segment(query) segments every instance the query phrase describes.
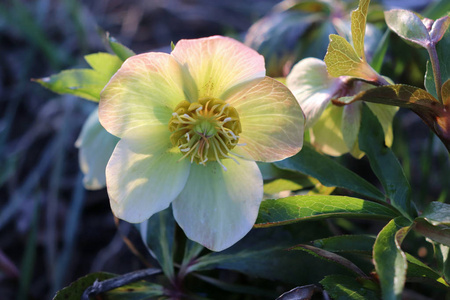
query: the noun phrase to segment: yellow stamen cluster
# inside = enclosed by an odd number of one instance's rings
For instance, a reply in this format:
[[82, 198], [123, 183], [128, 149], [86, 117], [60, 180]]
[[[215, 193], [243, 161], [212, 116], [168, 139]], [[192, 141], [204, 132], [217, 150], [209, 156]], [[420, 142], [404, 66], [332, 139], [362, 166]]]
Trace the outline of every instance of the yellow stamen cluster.
[[184, 154], [183, 158], [190, 156], [190, 161], [205, 165], [206, 161], [217, 161], [225, 168], [220, 160], [226, 158], [231, 158], [235, 160], [230, 154], [238, 156], [230, 151], [238, 145], [239, 135], [241, 132], [241, 126], [238, 113], [234, 108], [220, 99], [212, 98], [202, 98], [197, 102], [191, 103], [187, 101], [183, 101], [176, 106], [169, 123], [169, 129], [172, 133], [170, 137], [172, 144], [180, 149]]

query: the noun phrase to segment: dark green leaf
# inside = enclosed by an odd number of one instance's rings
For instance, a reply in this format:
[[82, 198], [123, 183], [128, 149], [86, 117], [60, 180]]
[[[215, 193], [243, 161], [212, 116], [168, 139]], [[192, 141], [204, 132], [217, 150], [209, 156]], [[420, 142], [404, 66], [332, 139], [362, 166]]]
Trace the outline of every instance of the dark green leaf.
[[302, 150], [294, 156], [275, 163], [278, 168], [293, 171], [300, 172], [318, 179], [324, 186], [335, 186], [351, 190], [365, 196], [379, 200], [384, 200], [384, 195], [374, 186], [353, 172], [344, 167], [328, 157], [317, 152], [308, 144], [304, 144]]
[[373, 257], [377, 274], [378, 274], [381, 286], [383, 299], [388, 300], [401, 299], [401, 296], [406, 278], [407, 262], [405, 253], [401, 250], [400, 246], [409, 229], [409, 221], [402, 217], [399, 217], [390, 221], [379, 233], [375, 242], [373, 252]]
[[328, 238], [320, 239], [313, 241], [312, 244], [316, 247], [329, 251], [334, 252], [347, 252], [356, 253], [371, 254], [372, 250], [375, 240], [375, 236], [363, 235], [342, 235]]
[[316, 219], [335, 217], [364, 218], [385, 219], [391, 219], [397, 217], [399, 214], [388, 207], [381, 204], [361, 199], [341, 196], [318, 195], [316, 196], [296, 196], [273, 200], [266, 200], [261, 203], [259, 214], [254, 227], [267, 227], [287, 224], [295, 222]]
[[365, 273], [349, 260], [341, 256], [329, 251], [318, 248], [313, 246], [300, 244], [291, 248], [290, 250], [299, 250], [304, 251], [319, 258], [332, 262], [336, 263], [350, 270], [360, 276], [364, 277], [368, 276]]
[[440, 274], [435, 271], [413, 256], [405, 252], [408, 263], [407, 274], [407, 281], [422, 282], [432, 283], [436, 284], [441, 287], [448, 286], [443, 279]]
[[170, 207], [160, 212], [155, 214], [150, 219], [140, 224], [140, 232], [142, 237], [151, 253], [158, 261], [165, 275], [169, 278], [173, 278], [174, 276], [173, 258], [174, 252], [174, 245], [175, 223], [171, 207]]
[[[294, 224], [290, 225], [252, 230], [246, 237], [228, 249], [221, 252], [214, 252], [198, 258], [189, 268], [188, 272], [205, 270], [224, 269], [238, 271], [253, 277], [257, 277], [272, 280], [279, 280], [286, 283], [295, 284], [302, 282], [318, 281], [330, 272], [342, 272], [342, 268], [334, 264], [326, 264], [320, 268], [316, 268], [320, 260], [302, 251], [287, 251], [287, 249], [296, 243], [302, 242], [306, 242], [316, 237], [325, 234], [329, 236], [328, 227], [320, 222], [315, 222], [311, 225], [306, 222], [302, 224]], [[304, 270], [310, 270], [307, 274]]]
[[114, 53], [120, 58], [120, 60], [124, 61], [128, 58], [135, 55], [135, 53], [130, 49], [119, 42], [113, 37], [108, 34], [107, 36], [109, 44]]
[[101, 294], [96, 297], [100, 297], [103, 300], [146, 300], [155, 297], [164, 295], [164, 289], [161, 285], [149, 282], [143, 281], [139, 281], [141, 282], [132, 283], [112, 290]]
[[411, 197], [411, 189], [401, 166], [391, 149], [384, 144], [385, 139], [383, 130], [377, 119], [367, 106], [363, 105], [362, 118], [359, 135], [359, 146], [361, 150], [365, 152], [369, 160], [372, 169], [382, 184], [388, 197], [390, 198], [391, 204], [403, 213], [405, 217], [410, 218], [415, 216], [415, 212], [410, 201]]
[[[450, 29], [447, 30], [442, 39], [438, 42], [436, 46], [436, 50], [438, 57], [440, 69], [441, 77], [441, 83], [443, 83], [450, 79]], [[434, 75], [430, 60], [427, 63], [427, 68], [425, 76], [425, 86], [426, 90], [436, 98], [437, 98], [436, 88], [435, 86]]]
[[390, 30], [386, 30], [380, 42], [375, 50], [373, 57], [370, 63], [372, 67], [376, 72], [380, 72], [384, 59], [386, 53], [388, 48], [389, 42], [389, 40]]
[[450, 225], [450, 205], [445, 203], [437, 202], [436, 201], [428, 204], [428, 205], [425, 209], [420, 217], [424, 219], [434, 226], [439, 225]]
[[333, 299], [346, 300], [376, 300], [380, 299], [378, 293], [372, 289], [366, 288], [364, 284], [368, 285], [372, 287], [374, 285], [366, 280], [362, 279], [358, 280], [352, 277], [341, 275], [331, 275], [327, 276], [320, 282], [328, 293]]
[[445, 245], [450, 246], [450, 226], [446, 225], [442, 225], [434, 226], [423, 219], [422, 218], [418, 218], [415, 220], [415, 224], [414, 229], [421, 234], [437, 242]]
[[52, 300], [80, 300], [82, 296], [84, 291], [96, 281], [96, 280], [101, 281], [112, 278], [118, 276], [110, 273], [100, 272], [92, 273], [80, 278], [58, 292]]

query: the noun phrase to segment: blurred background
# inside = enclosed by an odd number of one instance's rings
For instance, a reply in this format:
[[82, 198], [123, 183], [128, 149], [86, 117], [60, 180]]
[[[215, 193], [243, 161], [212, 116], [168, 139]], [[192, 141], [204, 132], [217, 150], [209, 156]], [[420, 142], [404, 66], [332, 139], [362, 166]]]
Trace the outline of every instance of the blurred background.
[[[74, 145], [84, 121], [97, 104], [72, 96], [54, 94], [30, 79], [50, 76], [64, 69], [87, 66], [82, 57], [87, 54], [105, 50], [104, 33], [108, 32], [122, 43], [138, 53], [150, 51], [170, 51], [170, 43], [183, 38], [195, 38], [219, 34], [233, 37], [243, 41], [249, 28], [273, 9], [281, 1], [271, 0], [232, 0], [222, 1], [200, 0], [102, 0], [93, 1], [58, 0], [1, 0], [0, 5], [0, 300], [13, 299], [49, 299], [60, 289], [81, 276], [96, 271], [106, 271], [120, 274], [143, 268], [143, 264], [132, 254], [123, 241], [122, 236], [127, 236], [139, 248], [140, 235], [127, 224], [116, 225], [110, 210], [106, 190], [86, 191], [82, 184], [82, 175], [78, 163], [78, 150]], [[445, 149], [415, 114], [402, 109], [396, 117], [394, 127], [395, 137], [393, 149], [399, 157], [416, 192], [414, 196], [419, 208], [430, 200], [449, 199], [449, 160]], [[401, 53], [403, 61], [396, 61], [395, 50], [407, 48], [396, 38], [383, 74], [387, 73], [394, 81], [408, 83], [423, 87], [423, 75], [425, 71], [426, 53], [408, 47], [408, 53]], [[260, 29], [254, 29], [251, 44], [266, 55], [266, 62], [273, 62], [269, 56], [273, 54], [268, 48], [296, 42], [300, 34], [295, 28], [284, 36], [282, 27], [277, 27], [286, 40], [277, 45], [263, 45], [257, 39], [274, 20], [270, 19]], [[365, 159], [357, 161], [347, 155], [338, 159], [366, 177], [373, 179], [373, 175], [367, 174], [368, 164]], [[427, 7], [428, 1], [385, 1], [391, 5], [422, 10]], [[299, 51], [282, 70], [269, 70], [273, 76], [286, 75], [292, 63], [308, 53]], [[326, 42], [324, 49], [314, 54], [323, 59]], [[373, 16], [374, 20], [382, 20], [382, 16]], [[291, 1], [283, 1], [289, 6]]]

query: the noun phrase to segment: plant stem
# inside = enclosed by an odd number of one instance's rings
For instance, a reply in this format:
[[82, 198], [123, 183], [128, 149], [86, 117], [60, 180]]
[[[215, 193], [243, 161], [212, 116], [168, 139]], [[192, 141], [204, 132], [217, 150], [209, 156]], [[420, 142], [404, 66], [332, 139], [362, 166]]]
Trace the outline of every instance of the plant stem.
[[442, 87], [441, 79], [441, 75], [439, 61], [436, 49], [435, 44], [436, 43], [432, 42], [428, 45], [427, 50], [429, 54], [432, 66], [435, 84], [437, 96], [440, 103], [443, 103], [441, 93], [441, 85]]

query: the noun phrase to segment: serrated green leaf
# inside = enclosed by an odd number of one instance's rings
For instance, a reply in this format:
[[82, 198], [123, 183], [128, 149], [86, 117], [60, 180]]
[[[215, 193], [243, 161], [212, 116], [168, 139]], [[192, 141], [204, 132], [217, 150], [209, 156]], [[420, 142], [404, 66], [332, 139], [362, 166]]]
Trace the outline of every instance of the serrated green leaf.
[[135, 55], [135, 53], [130, 49], [119, 42], [113, 37], [109, 36], [109, 34], [107, 35], [108, 41], [108, 42], [112, 50], [118, 57], [122, 62], [126, 60], [128, 58]]
[[282, 225], [302, 221], [314, 219], [321, 219], [335, 217], [387, 219], [397, 218], [398, 214], [388, 207], [381, 204], [356, 198], [341, 196], [318, 195], [316, 196], [296, 196], [272, 200], [266, 200], [261, 203], [258, 217], [256, 221], [255, 227], [265, 227]]
[[383, 129], [375, 116], [367, 106], [364, 106], [362, 112], [362, 120], [359, 135], [359, 146], [361, 150], [365, 152], [369, 160], [372, 169], [384, 187], [386, 194], [390, 199], [392, 205], [402, 212], [405, 217], [412, 219], [416, 214], [411, 203], [411, 189], [403, 170], [400, 164], [390, 148], [386, 147], [384, 143], [385, 139]]
[[[305, 143], [301, 151], [294, 156], [279, 162], [274, 163], [278, 168], [306, 174], [319, 180], [324, 185], [330, 187], [339, 187], [351, 190], [365, 196], [379, 200], [384, 200], [384, 195], [374, 186], [353, 172], [339, 164], [330, 158], [315, 151], [310, 145]], [[333, 173], [329, 171], [333, 169]]]
[[370, 81], [376, 81], [378, 77], [377, 73], [364, 61], [360, 58], [355, 50], [344, 37], [332, 34], [330, 37], [330, 42], [324, 60], [327, 66], [327, 70], [330, 75], [334, 77], [345, 76], [350, 76], [364, 79]]
[[366, 22], [368, 9], [370, 0], [360, 0], [358, 8], [351, 13], [351, 26], [352, 38], [355, 51], [362, 60], [365, 61], [364, 45], [364, 41], [366, 26]]
[[329, 251], [323, 249], [308, 245], [304, 245], [300, 244], [302, 245], [297, 245], [289, 249], [292, 250], [299, 250], [307, 252], [312, 255], [330, 262], [336, 263], [348, 269], [353, 272], [357, 275], [363, 277], [368, 277], [365, 273], [349, 260], [341, 256]]
[[412, 42], [421, 46], [427, 49], [430, 42], [431, 42], [429, 34], [427, 29], [421, 20], [417, 15], [410, 11], [401, 9], [394, 9], [389, 11], [385, 11], [385, 21], [389, 28], [402, 38], [408, 41]]
[[139, 282], [132, 283], [123, 286], [98, 295], [102, 300], [145, 300], [164, 295], [164, 287], [158, 284], [153, 283], [145, 281], [141, 281]]
[[314, 240], [312, 243], [314, 246], [328, 251], [335, 252], [347, 252], [354, 253], [371, 254], [372, 250], [375, 240], [375, 236], [365, 235], [341, 235], [322, 239]]
[[146, 221], [140, 224], [140, 231], [142, 239], [148, 248], [151, 255], [155, 257], [159, 263], [165, 275], [169, 278], [174, 278], [174, 268], [173, 264], [174, 246], [175, 224], [171, 207], [166, 209], [155, 214]]
[[83, 292], [97, 280], [101, 281], [112, 278], [118, 276], [112, 273], [100, 272], [92, 273], [80, 278], [58, 292], [52, 300], [80, 300], [83, 294]]
[[117, 56], [106, 53], [98, 53], [85, 56], [86, 61], [94, 68], [92, 69], [77, 69], [65, 70], [59, 73], [46, 78], [36, 79], [35, 81], [56, 93], [63, 94], [70, 94], [90, 100], [98, 102], [100, 98], [100, 93], [109, 80], [120, 67], [122, 62]]
[[326, 277], [319, 282], [324, 286], [324, 288], [333, 299], [348, 300], [376, 300], [380, 298], [377, 292], [373, 290], [367, 288], [360, 282], [365, 282], [365, 280], [357, 280], [353, 277], [342, 275], [331, 275]]
[[391, 220], [379, 233], [374, 244], [373, 257], [377, 274], [378, 274], [382, 291], [382, 298], [388, 300], [401, 299], [401, 296], [406, 279], [407, 261], [405, 253], [401, 250], [400, 246], [410, 227], [409, 226], [410, 222], [402, 217], [398, 217], [398, 218]]

